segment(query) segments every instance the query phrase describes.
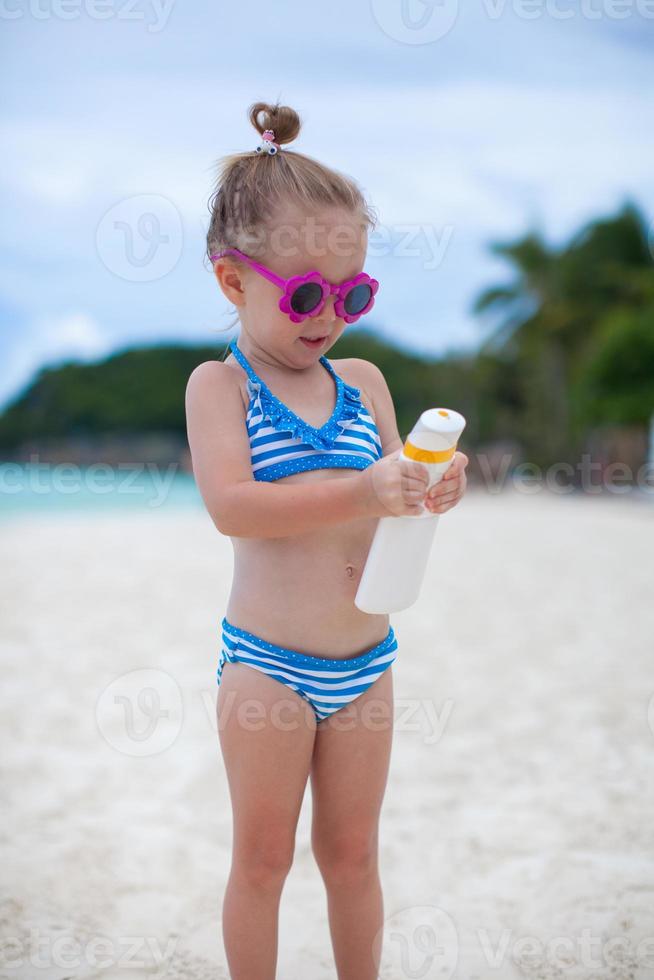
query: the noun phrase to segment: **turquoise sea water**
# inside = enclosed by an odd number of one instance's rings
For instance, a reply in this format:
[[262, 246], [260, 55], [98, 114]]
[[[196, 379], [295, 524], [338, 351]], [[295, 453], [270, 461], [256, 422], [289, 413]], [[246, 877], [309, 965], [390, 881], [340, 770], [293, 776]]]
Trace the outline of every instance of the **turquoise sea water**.
[[0, 468], [0, 519], [26, 512], [59, 512], [128, 509], [137, 509], [153, 513], [180, 507], [203, 507], [193, 476], [174, 465], [132, 464], [114, 467], [103, 464], [80, 466], [73, 464], [33, 464], [1, 463]]
[[[203, 509], [204, 505], [192, 475], [176, 465], [162, 466], [151, 464], [126, 464], [115, 467], [104, 464], [94, 464], [84, 467], [74, 464], [0, 463], [0, 521], [22, 514], [47, 514], [128, 510], [155, 514], [183, 508]], [[578, 498], [624, 500], [646, 503], [650, 508], [654, 507], [654, 481], [646, 486], [621, 487], [610, 492], [611, 488], [585, 493], [578, 488], [561, 496]]]

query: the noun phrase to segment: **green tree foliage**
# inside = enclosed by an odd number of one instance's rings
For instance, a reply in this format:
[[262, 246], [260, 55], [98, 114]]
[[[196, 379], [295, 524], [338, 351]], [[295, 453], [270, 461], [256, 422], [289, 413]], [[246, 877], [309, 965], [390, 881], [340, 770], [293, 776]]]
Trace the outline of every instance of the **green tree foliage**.
[[503, 356], [515, 414], [511, 420], [502, 415], [502, 422], [524, 447], [528, 458], [543, 465], [559, 460], [576, 460], [591, 426], [602, 421], [628, 422], [645, 427], [654, 409], [651, 384], [647, 379], [648, 361], [654, 318], [654, 271], [646, 221], [634, 205], [627, 203], [615, 216], [591, 222], [562, 247], [549, 247], [535, 231], [514, 242], [493, 244], [490, 249], [510, 265], [514, 275], [507, 283], [486, 289], [477, 299], [473, 309], [480, 315], [495, 317], [496, 325], [480, 352]]
[[[74, 362], [42, 369], [23, 393], [6, 410], [0, 420], [0, 447], [10, 449], [30, 440], [111, 434], [117, 436], [157, 431], [185, 434], [184, 392], [189, 375], [197, 364], [207, 360], [223, 360], [226, 355], [224, 344], [214, 348], [179, 345], [165, 345], [124, 350], [96, 363], [82, 364]], [[474, 395], [469, 382], [469, 368], [457, 365], [450, 367], [442, 361], [426, 360], [384, 343], [368, 330], [354, 330], [346, 333], [339, 343], [336, 358], [361, 357], [378, 364], [386, 376], [396, 402], [400, 432], [406, 434], [424, 407], [442, 405], [472, 411]]]
[[650, 414], [654, 409], [654, 305], [640, 310], [620, 309], [601, 319], [595, 351], [590, 358], [579, 386], [580, 417], [585, 421], [627, 425], [647, 424]]
[[0, 446], [12, 447], [27, 439], [90, 435], [101, 433], [123, 434], [148, 431], [167, 431], [180, 432], [184, 430], [183, 394], [186, 382], [194, 366], [204, 360], [217, 357], [215, 349], [178, 345], [165, 345], [124, 350], [96, 363], [82, 364], [75, 362], [42, 369], [23, 394], [8, 407], [0, 419]]

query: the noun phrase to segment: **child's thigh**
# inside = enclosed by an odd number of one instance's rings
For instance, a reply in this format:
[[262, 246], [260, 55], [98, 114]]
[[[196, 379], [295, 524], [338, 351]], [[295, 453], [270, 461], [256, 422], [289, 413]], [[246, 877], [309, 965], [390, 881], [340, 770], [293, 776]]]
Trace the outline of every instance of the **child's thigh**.
[[315, 849], [343, 846], [348, 840], [355, 849], [376, 836], [377, 825], [388, 777], [393, 733], [393, 690], [392, 667], [389, 667], [363, 694], [319, 724], [315, 742], [310, 774], [313, 803], [313, 820], [312, 833]]
[[247, 838], [294, 833], [310, 769], [316, 726], [312, 708], [299, 694], [268, 675], [242, 663], [226, 663], [223, 668], [217, 703], [218, 732], [228, 780], [236, 828]]

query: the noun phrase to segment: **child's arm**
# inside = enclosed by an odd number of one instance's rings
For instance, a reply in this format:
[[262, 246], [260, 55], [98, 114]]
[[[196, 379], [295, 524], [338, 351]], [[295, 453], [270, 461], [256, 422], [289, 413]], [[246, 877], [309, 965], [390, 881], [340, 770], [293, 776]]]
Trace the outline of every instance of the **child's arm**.
[[365, 389], [373, 404], [375, 422], [381, 440], [383, 457], [403, 449], [404, 441], [399, 434], [393, 400], [384, 375], [380, 369], [372, 362], [357, 358], [351, 358], [356, 362], [365, 382]]
[[268, 538], [300, 534], [330, 525], [336, 525], [360, 518], [375, 517], [387, 512], [381, 504], [370, 478], [370, 468], [341, 478], [292, 484], [281, 484], [254, 480], [251, 467], [250, 446], [245, 423], [244, 408], [238, 381], [232, 369], [217, 360], [196, 366], [189, 379], [186, 390], [186, 422], [195, 479], [210, 516], [219, 531], [230, 536]]

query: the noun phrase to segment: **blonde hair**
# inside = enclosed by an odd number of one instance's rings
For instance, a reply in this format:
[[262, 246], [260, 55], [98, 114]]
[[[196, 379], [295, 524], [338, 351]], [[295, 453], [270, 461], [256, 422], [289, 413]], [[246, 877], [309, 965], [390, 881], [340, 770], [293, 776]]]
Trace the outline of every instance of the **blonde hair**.
[[[286, 207], [297, 206], [309, 215], [320, 208], [338, 207], [360, 218], [362, 227], [368, 230], [375, 227], [377, 220], [376, 214], [353, 179], [303, 154], [294, 151], [282, 150], [273, 155], [252, 150], [225, 156], [218, 161], [215, 186], [208, 203], [210, 218], [206, 244], [208, 257], [227, 247], [235, 247], [252, 257], [260, 257], [266, 253], [266, 236], [272, 228], [273, 219]], [[297, 138], [301, 128], [300, 117], [294, 109], [284, 105], [255, 102], [248, 110], [249, 119], [260, 136], [267, 130], [274, 130], [274, 142], [283, 147]]]

